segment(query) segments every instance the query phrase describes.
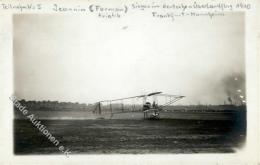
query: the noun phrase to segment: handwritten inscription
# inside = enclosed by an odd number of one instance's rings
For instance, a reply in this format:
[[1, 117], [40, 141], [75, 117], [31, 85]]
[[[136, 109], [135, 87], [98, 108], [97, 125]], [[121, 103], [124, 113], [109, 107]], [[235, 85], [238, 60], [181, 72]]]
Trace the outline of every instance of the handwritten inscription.
[[33, 10], [41, 10], [42, 8], [42, 4], [10, 4], [12, 3], [6, 4], [2, 3], [1, 5], [2, 9], [7, 10], [16, 10], [21, 12]]
[[93, 13], [97, 14], [98, 17], [103, 18], [118, 18], [122, 17], [123, 14], [127, 13], [128, 8], [126, 7], [128, 6], [120, 7], [106, 7], [99, 5], [90, 5], [89, 7], [89, 11]]
[[157, 9], [161, 7], [159, 4], [153, 4], [155, 3], [149, 4], [144, 4], [136, 2], [132, 4], [131, 5], [132, 9], [144, 10], [147, 9]]
[[195, 12], [183, 12], [179, 13], [169, 12], [165, 13], [164, 11], [163, 13], [157, 12], [152, 12], [152, 16], [156, 18], [171, 18], [173, 20], [177, 17], [189, 17], [187, 16], [194, 17], [198, 17], [202, 16], [211, 18], [212, 19], [213, 17], [220, 16], [224, 16], [224, 13], [216, 12], [203, 12], [199, 13]]
[[225, 16], [225, 12], [240, 10], [246, 11], [252, 9], [252, 4], [244, 2], [230, 3], [228, 1], [224, 3], [220, 3], [216, 1], [205, 1], [201, 2], [193, 1], [194, 2], [178, 3], [164, 3], [166, 2], [157, 3], [153, 2], [149, 3], [136, 2], [128, 4], [123, 4], [120, 6], [106, 6], [98, 4], [78, 4], [73, 5], [69, 4], [58, 4], [60, 3], [52, 4], [42, 4], [40, 3], [36, 4], [32, 3], [28, 4], [24, 4], [2, 3], [0, 10], [11, 10], [16, 12], [37, 11], [51, 11], [57, 13], [82, 13], [86, 14], [93, 15], [99, 18], [108, 19], [121, 18], [127, 15], [128, 13], [137, 12], [140, 14], [143, 12], [149, 13], [152, 18], [164, 19], [168, 19], [175, 20], [175, 18], [186, 17], [200, 17], [204, 16], [213, 19], [214, 17]]
[[85, 8], [83, 8], [79, 5], [72, 7], [71, 6], [69, 7], [61, 6], [57, 4], [53, 4], [53, 6], [52, 10], [56, 12], [87, 12], [87, 9]]

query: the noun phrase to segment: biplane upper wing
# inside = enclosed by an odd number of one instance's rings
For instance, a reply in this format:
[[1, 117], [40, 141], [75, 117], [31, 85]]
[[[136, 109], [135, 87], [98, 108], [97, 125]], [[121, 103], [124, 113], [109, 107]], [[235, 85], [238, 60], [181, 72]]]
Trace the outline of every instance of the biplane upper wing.
[[98, 102], [110, 102], [124, 100], [136, 98], [140, 98], [149, 96], [161, 94], [163, 92], [152, 92], [154, 93], [150, 93], [146, 95], [141, 95], [129, 97], [122, 98], [109, 100], [104, 100]]
[[163, 92], [152, 92], [154, 93], [150, 93], [146, 96], [158, 95], [162, 93]]
[[145, 97], [147, 95], [138, 95], [140, 96], [135, 96], [122, 98], [109, 100], [103, 100], [98, 102], [106, 102], [117, 101], [130, 99], [137, 98]]
[[159, 94], [158, 95], [158, 96], [162, 96], [171, 97], [182, 98], [186, 96], [179, 95], [175, 95], [169, 94], [161, 93]]

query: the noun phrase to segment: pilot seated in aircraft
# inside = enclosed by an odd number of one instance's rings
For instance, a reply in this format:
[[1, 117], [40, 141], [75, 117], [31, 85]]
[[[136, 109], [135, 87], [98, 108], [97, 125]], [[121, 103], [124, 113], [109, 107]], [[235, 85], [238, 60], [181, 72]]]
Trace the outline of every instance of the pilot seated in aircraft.
[[146, 102], [143, 106], [143, 111], [148, 110], [151, 108], [151, 103], [150, 102]]
[[154, 100], [152, 106], [155, 110], [156, 109], [158, 108], [158, 103], [157, 105], [155, 101]]

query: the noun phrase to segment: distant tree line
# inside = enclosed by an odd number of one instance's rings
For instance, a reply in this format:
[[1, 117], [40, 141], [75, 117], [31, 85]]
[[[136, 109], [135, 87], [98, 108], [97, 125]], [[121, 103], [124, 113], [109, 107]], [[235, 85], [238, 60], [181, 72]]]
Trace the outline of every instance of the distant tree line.
[[93, 110], [94, 104], [89, 104], [73, 102], [67, 102], [49, 101], [27, 101], [23, 99], [19, 102], [29, 110], [49, 110], [53, 111], [58, 110]]

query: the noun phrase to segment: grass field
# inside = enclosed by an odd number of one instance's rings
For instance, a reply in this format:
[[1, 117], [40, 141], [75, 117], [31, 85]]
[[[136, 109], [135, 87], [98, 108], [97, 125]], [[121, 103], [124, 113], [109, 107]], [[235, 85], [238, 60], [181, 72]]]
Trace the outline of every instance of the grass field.
[[[229, 153], [234, 152], [239, 148], [243, 146], [246, 135], [246, 126], [245, 122], [224, 121], [210, 121], [188, 120], [42, 120], [41, 123], [43, 123], [46, 127], [61, 144], [71, 150], [72, 154], [84, 153], [89, 154], [98, 154], [103, 153], [107, 154], [116, 153], [128, 154], [159, 153]], [[18, 120], [14, 120], [14, 152], [19, 155], [30, 154], [62, 154], [55, 145], [48, 140], [29, 120]]]

